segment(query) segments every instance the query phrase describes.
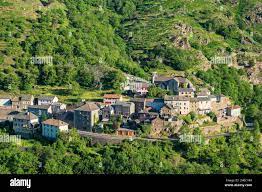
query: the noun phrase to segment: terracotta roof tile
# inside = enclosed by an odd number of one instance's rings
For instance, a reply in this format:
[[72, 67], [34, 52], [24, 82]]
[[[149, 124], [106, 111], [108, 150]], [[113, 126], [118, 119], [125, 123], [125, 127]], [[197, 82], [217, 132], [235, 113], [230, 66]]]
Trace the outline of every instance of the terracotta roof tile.
[[103, 97], [103, 98], [108, 99], [119, 99], [123, 96], [116, 94], [105, 94]]

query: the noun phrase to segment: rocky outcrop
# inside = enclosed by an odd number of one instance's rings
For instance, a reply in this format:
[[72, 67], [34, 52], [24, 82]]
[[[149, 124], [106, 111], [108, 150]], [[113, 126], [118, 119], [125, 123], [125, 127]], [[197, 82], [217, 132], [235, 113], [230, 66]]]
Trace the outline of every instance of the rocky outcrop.
[[191, 48], [189, 41], [189, 37], [192, 32], [192, 27], [185, 24], [179, 23], [174, 25], [174, 35], [171, 36], [170, 39], [173, 43], [175, 47], [181, 48], [183, 49], [187, 49]]
[[247, 69], [247, 73], [249, 78], [249, 80], [252, 84], [257, 85], [262, 84], [262, 62], [257, 62], [255, 66], [252, 67]]
[[160, 118], [157, 118], [152, 121], [152, 127], [150, 135], [152, 137], [156, 137], [171, 136], [178, 132], [182, 126], [183, 124], [183, 120], [171, 121], [166, 121]]
[[262, 22], [262, 3], [260, 3], [258, 4], [248, 12], [245, 18], [246, 19], [248, 23], [252, 24], [256, 23], [257, 24], [261, 24]]
[[189, 49], [191, 47], [187, 38], [185, 37], [173, 36], [171, 39], [171, 40], [175, 46], [176, 47], [182, 48], [185, 49]]

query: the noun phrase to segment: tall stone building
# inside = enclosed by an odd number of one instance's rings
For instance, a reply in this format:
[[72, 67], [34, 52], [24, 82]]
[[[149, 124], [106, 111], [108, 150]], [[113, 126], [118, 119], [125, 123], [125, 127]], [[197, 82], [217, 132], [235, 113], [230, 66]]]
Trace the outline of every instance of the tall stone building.
[[95, 103], [89, 102], [74, 110], [74, 127], [78, 129], [85, 130], [91, 132], [92, 132], [92, 129], [97, 122], [98, 124], [99, 118], [99, 108]]

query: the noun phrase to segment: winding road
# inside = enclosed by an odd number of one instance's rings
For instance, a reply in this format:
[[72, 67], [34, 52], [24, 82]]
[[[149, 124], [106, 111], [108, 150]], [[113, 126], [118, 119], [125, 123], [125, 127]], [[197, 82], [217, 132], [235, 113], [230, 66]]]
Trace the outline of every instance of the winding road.
[[[95, 141], [104, 143], [108, 142], [111, 143], [119, 143], [123, 141], [124, 140], [131, 140], [129, 141], [138, 140], [149, 141], [153, 142], [155, 141], [166, 142], [171, 141], [175, 142], [179, 142], [180, 139], [178, 138], [154, 138], [146, 137], [148, 138], [140, 137], [135, 137], [123, 136], [113, 135], [101, 133], [96, 133], [79, 130], [78, 129], [78, 133], [83, 137], [89, 137], [93, 139]], [[208, 136], [204, 138], [209, 139], [220, 137], [229, 136], [235, 133], [223, 133], [212, 136]]]

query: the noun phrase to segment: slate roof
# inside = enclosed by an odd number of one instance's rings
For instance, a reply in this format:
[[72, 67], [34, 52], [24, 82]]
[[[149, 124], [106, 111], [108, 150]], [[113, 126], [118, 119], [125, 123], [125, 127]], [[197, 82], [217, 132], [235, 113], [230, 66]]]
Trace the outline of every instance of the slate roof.
[[115, 102], [117, 103], [113, 104], [114, 106], [119, 105], [129, 107], [133, 104], [135, 103], [129, 102]]
[[144, 102], [148, 100], [145, 98], [133, 98], [129, 101], [134, 102]]
[[165, 100], [174, 101], [190, 101], [190, 98], [181, 96], [174, 95], [176, 96], [170, 96], [166, 95], [164, 98]]
[[30, 101], [34, 98], [33, 97], [32, 95], [21, 95], [20, 97], [23, 102], [23, 100], [26, 101]]
[[81, 111], [92, 111], [100, 109], [99, 108], [95, 103], [89, 102], [76, 109], [74, 110]]
[[156, 76], [154, 80], [156, 82], [163, 82], [168, 81], [172, 79], [174, 79], [174, 77], [160, 76]]
[[0, 99], [11, 99], [11, 96], [7, 95], [2, 95], [1, 94]]
[[122, 96], [118, 94], [105, 94], [103, 97], [103, 98], [108, 99], [120, 99]]
[[28, 108], [37, 109], [49, 109], [51, 105], [32, 105], [28, 106]]
[[173, 77], [180, 83], [184, 83], [188, 82], [187, 78], [181, 77], [177, 76], [179, 77]]
[[197, 100], [200, 101], [210, 101], [210, 98], [208, 97], [198, 97]]
[[178, 88], [178, 91], [181, 92], [193, 92], [195, 91], [191, 88]]
[[40, 95], [39, 97], [38, 95], [38, 100], [47, 100], [51, 101], [57, 96], [52, 96]]
[[32, 113], [28, 112], [22, 112], [18, 114], [13, 117], [14, 119], [27, 120], [31, 120], [38, 119], [38, 117]]

